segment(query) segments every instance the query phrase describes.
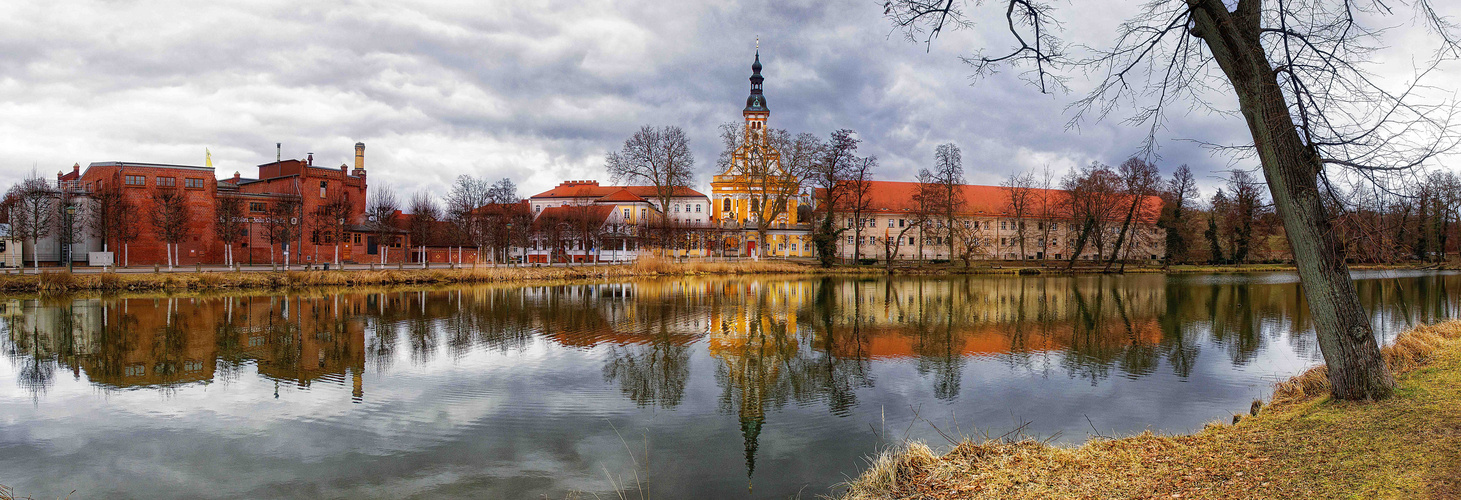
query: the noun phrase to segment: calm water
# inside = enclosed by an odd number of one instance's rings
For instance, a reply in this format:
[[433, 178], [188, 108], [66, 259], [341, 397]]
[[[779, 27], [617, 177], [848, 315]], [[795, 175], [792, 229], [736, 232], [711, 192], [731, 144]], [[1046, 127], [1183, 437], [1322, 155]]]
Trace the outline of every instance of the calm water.
[[[1094, 433], [1187, 432], [1246, 408], [1253, 398], [1268, 396], [1271, 384], [1319, 361], [1308, 314], [1294, 275], [845, 279], [681, 279], [548, 287], [486, 287], [218, 297], [1, 300], [5, 317], [0, 366], [0, 482], [34, 497], [125, 498], [293, 497], [310, 498], [562, 498], [576, 492], [616, 497], [614, 489], [644, 487], [657, 498], [811, 498], [858, 471], [880, 446], [906, 437], [944, 443], [940, 433], [1004, 433], [1027, 422], [1026, 433], [1078, 443]], [[1454, 314], [1461, 275], [1366, 272], [1355, 276], [1383, 340], [1410, 325]]]

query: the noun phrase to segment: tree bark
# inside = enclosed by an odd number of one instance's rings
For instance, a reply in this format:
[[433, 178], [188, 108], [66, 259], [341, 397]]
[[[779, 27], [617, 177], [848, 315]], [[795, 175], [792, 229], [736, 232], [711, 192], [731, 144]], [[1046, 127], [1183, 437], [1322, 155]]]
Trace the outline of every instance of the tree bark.
[[1189, 0], [1195, 22], [1192, 34], [1204, 40], [1233, 86], [1254, 141], [1278, 213], [1282, 219], [1316, 329], [1319, 344], [1326, 363], [1334, 397], [1349, 400], [1383, 399], [1393, 394], [1394, 380], [1384, 361], [1368, 319], [1349, 274], [1345, 256], [1323, 204], [1317, 179], [1322, 170], [1321, 157], [1300, 138], [1277, 78], [1259, 40], [1260, 9], [1253, 0], [1245, 1], [1236, 13], [1228, 11], [1221, 0]]

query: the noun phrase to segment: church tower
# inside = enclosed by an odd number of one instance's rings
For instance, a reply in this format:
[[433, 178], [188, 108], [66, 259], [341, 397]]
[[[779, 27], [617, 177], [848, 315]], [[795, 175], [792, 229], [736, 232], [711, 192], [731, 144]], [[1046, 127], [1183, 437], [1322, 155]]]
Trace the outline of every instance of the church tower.
[[766, 122], [770, 114], [762, 88], [764, 79], [761, 73], [762, 65], [759, 59], [759, 48], [758, 46], [752, 67], [753, 73], [749, 80], [751, 84], [750, 91], [743, 114], [745, 123], [747, 137], [758, 136], [764, 134]]
[[768, 140], [767, 123], [770, 113], [763, 91], [762, 63], [760, 59], [758, 40], [750, 80], [750, 91], [743, 110], [744, 127], [724, 172], [711, 178], [711, 196], [716, 223], [729, 231], [724, 243], [728, 251], [743, 256], [802, 256], [811, 253], [807, 229], [798, 223], [798, 199], [795, 195], [800, 189], [800, 180], [781, 169], [779, 149]]

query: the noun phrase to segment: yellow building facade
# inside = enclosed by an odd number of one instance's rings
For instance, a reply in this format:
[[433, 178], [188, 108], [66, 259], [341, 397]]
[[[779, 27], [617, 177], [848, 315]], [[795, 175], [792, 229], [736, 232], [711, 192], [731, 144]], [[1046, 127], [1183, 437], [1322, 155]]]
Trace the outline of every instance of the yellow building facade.
[[[727, 170], [712, 177], [711, 188], [712, 206], [720, 227], [729, 232], [724, 239], [727, 252], [742, 256], [800, 257], [813, 255], [809, 228], [798, 220], [801, 195], [800, 180], [786, 173], [781, 166], [781, 153], [767, 139], [767, 121], [770, 114], [763, 92], [759, 49], [752, 67], [751, 88], [743, 114], [744, 121], [738, 146], [734, 152]], [[759, 230], [764, 221], [765, 241], [759, 241], [763, 232]]]

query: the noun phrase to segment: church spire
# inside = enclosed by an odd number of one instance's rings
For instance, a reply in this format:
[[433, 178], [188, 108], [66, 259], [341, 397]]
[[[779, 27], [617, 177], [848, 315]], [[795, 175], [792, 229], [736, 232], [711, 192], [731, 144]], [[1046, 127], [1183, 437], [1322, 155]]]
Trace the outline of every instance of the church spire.
[[765, 78], [760, 74], [763, 67], [759, 57], [759, 39], [758, 37], [755, 58], [752, 67], [753, 73], [750, 79], [751, 84], [750, 95], [747, 100], [747, 104], [744, 113], [769, 113], [763, 93], [762, 84]]

